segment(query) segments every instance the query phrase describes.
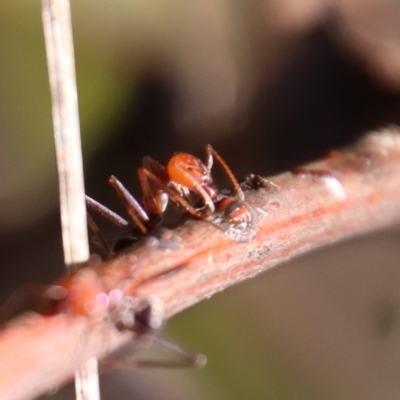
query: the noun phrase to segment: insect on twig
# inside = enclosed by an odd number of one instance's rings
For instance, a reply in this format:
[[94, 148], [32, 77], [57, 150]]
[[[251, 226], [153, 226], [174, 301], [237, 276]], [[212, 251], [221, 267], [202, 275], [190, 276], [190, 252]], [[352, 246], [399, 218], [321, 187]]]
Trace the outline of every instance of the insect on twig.
[[[172, 156], [165, 167], [149, 156], [144, 157], [143, 166], [138, 169], [138, 175], [143, 194], [141, 204], [136, 200], [119, 180], [115, 176], [111, 176], [109, 181], [121, 200], [134, 225], [130, 223], [106, 207], [87, 196], [87, 205], [99, 214], [110, 220], [118, 226], [124, 227], [137, 238], [146, 236], [154, 227], [158, 225], [170, 202], [179, 209], [183, 210], [193, 217], [211, 222], [233, 239], [239, 241], [247, 241], [254, 236], [257, 226], [257, 219], [255, 213], [244, 201], [244, 194], [239, 184], [231, 170], [223, 159], [209, 144], [206, 148], [207, 158], [205, 165], [199, 158], [187, 153], [177, 153]], [[211, 173], [214, 158], [218, 161], [229, 180], [232, 186], [232, 194], [228, 195], [222, 193], [214, 183]], [[106, 254], [112, 255], [113, 252], [93, 220], [89, 216], [89, 225]]]
[[[194, 156], [186, 153], [178, 153], [171, 157], [166, 168], [150, 157], [144, 157], [143, 166], [138, 169], [139, 180], [143, 191], [141, 206], [118, 179], [112, 176], [110, 182], [126, 209], [134, 224], [130, 223], [120, 216], [91, 198], [87, 197], [87, 205], [119, 226], [123, 227], [140, 238], [148, 236], [153, 228], [159, 224], [169, 202], [196, 218], [211, 222], [233, 239], [239, 241], [247, 240], [255, 231], [257, 226], [252, 209], [244, 201], [244, 193], [224, 159], [208, 144], [206, 164]], [[146, 338], [153, 343], [176, 354], [178, 358], [170, 360], [155, 359], [149, 360], [139, 360], [126, 356], [106, 359], [107, 364], [141, 367], [169, 367], [202, 366], [206, 361], [205, 356], [186, 349], [180, 345], [159, 335], [158, 331], [163, 323], [164, 304], [157, 296], [148, 296], [140, 302], [134, 295], [125, 293], [123, 287], [110, 286], [107, 279], [103, 279], [103, 272], [96, 268], [96, 262], [89, 261], [74, 273], [66, 276], [49, 288], [41, 298], [48, 298], [44, 313], [49, 314], [65, 313], [77, 316], [95, 317], [109, 322], [118, 330], [132, 332], [139, 347], [142, 338]], [[231, 182], [233, 189], [232, 194], [223, 194], [214, 183], [211, 173], [214, 158], [219, 162]], [[88, 224], [106, 253], [111, 257], [116, 251], [111, 248], [92, 218], [88, 216]]]
[[[134, 295], [128, 295], [118, 288], [107, 289], [97, 268], [96, 258], [84, 264], [76, 272], [61, 279], [55, 284], [50, 286], [40, 297], [45, 315], [52, 315], [64, 313], [76, 316], [82, 316], [90, 318], [94, 316], [98, 320], [107, 321], [120, 331], [133, 333], [136, 344], [139, 349], [144, 345], [153, 344], [179, 356], [174, 359], [138, 359], [125, 354], [121, 356], [110, 356], [101, 361], [104, 365], [131, 367], [166, 367], [170, 368], [191, 367], [203, 367], [207, 360], [205, 356], [190, 350], [171, 340], [162, 336], [158, 333], [162, 325], [164, 314], [164, 302], [156, 296], [148, 296], [142, 300], [138, 300]], [[43, 305], [44, 300], [48, 301]]]

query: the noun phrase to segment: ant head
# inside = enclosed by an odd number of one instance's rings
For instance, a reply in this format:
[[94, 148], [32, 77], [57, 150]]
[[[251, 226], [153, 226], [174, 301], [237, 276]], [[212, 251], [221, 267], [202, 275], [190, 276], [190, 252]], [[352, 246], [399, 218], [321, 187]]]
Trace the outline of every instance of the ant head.
[[201, 160], [194, 156], [186, 153], [177, 153], [168, 161], [167, 169], [170, 179], [181, 185], [186, 187], [191, 190], [196, 189], [196, 186], [201, 185], [208, 185], [212, 183], [210, 172]]

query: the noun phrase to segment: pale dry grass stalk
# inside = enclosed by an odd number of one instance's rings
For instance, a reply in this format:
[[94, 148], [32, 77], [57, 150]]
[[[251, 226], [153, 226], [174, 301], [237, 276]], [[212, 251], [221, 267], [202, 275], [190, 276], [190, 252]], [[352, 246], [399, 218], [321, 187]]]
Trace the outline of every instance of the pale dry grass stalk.
[[[69, 0], [43, 0], [42, 9], [50, 83], [52, 102], [52, 109], [60, 192], [60, 201], [64, 258], [68, 269], [72, 271], [73, 265], [88, 260], [89, 254], [88, 237], [86, 223], [85, 199], [79, 122], [78, 104], [75, 71], [73, 43]], [[93, 358], [86, 361], [76, 373], [76, 400], [96, 400], [100, 399], [97, 365], [97, 360]]]

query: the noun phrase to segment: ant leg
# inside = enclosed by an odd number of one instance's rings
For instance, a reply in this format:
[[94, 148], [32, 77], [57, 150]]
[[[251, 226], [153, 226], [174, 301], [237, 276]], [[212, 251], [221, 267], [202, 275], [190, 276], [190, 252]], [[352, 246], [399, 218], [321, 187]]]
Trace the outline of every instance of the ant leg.
[[143, 206], [146, 210], [149, 215], [151, 220], [158, 221], [160, 217], [165, 210], [167, 206], [168, 202], [168, 195], [165, 191], [158, 188], [154, 191], [154, 187], [149, 180], [148, 176], [145, 172], [146, 168], [142, 167], [138, 169], [138, 176], [140, 184], [142, 188], [143, 194], [143, 198], [142, 202]]
[[197, 367], [202, 367], [206, 364], [207, 360], [206, 356], [183, 347], [179, 344], [166, 338], [160, 336], [153, 333], [148, 334], [148, 335], [151, 342], [170, 352], [178, 355], [178, 359], [136, 359], [133, 357], [114, 357], [106, 358], [103, 362], [111, 366], [115, 365], [124, 367], [137, 368], [174, 368]]
[[100, 203], [93, 199], [88, 196], [84, 196], [86, 197], [86, 203], [89, 207], [100, 215], [106, 218], [118, 226], [124, 227], [125, 228], [129, 230], [131, 230], [130, 224], [123, 218], [111, 210]]
[[[161, 190], [165, 191], [168, 195], [170, 200], [177, 206], [181, 206], [187, 211], [194, 216], [198, 218], [201, 218], [205, 215], [192, 206], [187, 200], [183, 198], [177, 193], [168, 186], [164, 184], [161, 180], [150, 171], [144, 168], [142, 168], [143, 175], [147, 176], [149, 181], [154, 183], [153, 184]], [[214, 210], [214, 205], [210, 198], [212, 207], [211, 212], [215, 211]], [[206, 198], [210, 197], [202, 190], [204, 193]]]
[[182, 358], [177, 360], [176, 365], [179, 366], [178, 360], [180, 361], [182, 366], [189, 366], [204, 367], [207, 361], [207, 357], [203, 354], [200, 354], [184, 347], [178, 343], [167, 338], [153, 333], [152, 341], [160, 347], [165, 349], [180, 356]]
[[109, 181], [120, 198], [126, 210], [141, 232], [144, 235], [148, 233], [148, 229], [146, 225], [149, 221], [149, 218], [147, 214], [136, 200], [117, 178], [115, 176], [111, 176]]
[[[183, 168], [178, 164], [179, 165], [175, 165], [175, 167], [185, 178], [185, 180], [191, 182], [191, 186], [187, 188], [189, 188], [197, 193], [203, 200], [205, 204], [206, 208], [208, 208], [212, 214], [215, 210], [215, 206], [213, 201], [209, 194], [205, 191], [203, 187], [192, 177], [190, 173], [189, 173]], [[184, 199], [180, 196], [178, 197], [184, 200], [188, 203], [187, 200]], [[171, 200], [173, 200], [172, 198], [171, 196]]]
[[207, 145], [206, 147], [206, 151], [208, 156], [208, 160], [211, 156], [214, 156], [217, 160], [225, 172], [233, 187], [233, 189], [236, 193], [238, 200], [243, 201], [244, 201], [244, 195], [242, 190], [240, 186], [233, 173], [221, 156], [215, 151], [211, 145]]
[[107, 255], [108, 259], [109, 257], [110, 259], [113, 254], [112, 250], [101, 231], [89, 214], [87, 214], [87, 222], [90, 229], [93, 233], [95, 238], [98, 239], [94, 242], [102, 248], [103, 252]]
[[185, 348], [179, 344], [162, 336], [158, 335], [157, 331], [162, 325], [164, 313], [164, 304], [162, 300], [155, 296], [150, 296], [131, 309], [124, 309], [122, 314], [119, 315], [119, 320], [116, 321], [116, 327], [122, 331], [130, 331], [134, 333], [134, 342], [136, 349], [140, 349], [149, 345], [154, 344], [163, 349], [178, 356], [176, 359], [150, 359], [138, 360], [131, 356], [126, 356], [126, 351], [121, 358], [117, 355], [113, 357], [107, 357], [104, 361], [108, 364], [114, 364], [129, 367], [167, 367], [172, 368], [194, 366], [204, 366], [206, 362], [206, 357], [202, 355]]
[[[86, 195], [86, 205], [102, 216], [114, 223], [115, 225], [120, 226], [126, 229], [130, 232], [133, 230], [129, 223], [123, 218], [100, 203], [93, 199]], [[87, 214], [87, 222], [90, 229], [93, 233], [95, 238], [98, 239], [94, 242], [102, 249], [109, 259], [113, 256], [114, 252], [106, 240], [100, 229], [88, 213]]]

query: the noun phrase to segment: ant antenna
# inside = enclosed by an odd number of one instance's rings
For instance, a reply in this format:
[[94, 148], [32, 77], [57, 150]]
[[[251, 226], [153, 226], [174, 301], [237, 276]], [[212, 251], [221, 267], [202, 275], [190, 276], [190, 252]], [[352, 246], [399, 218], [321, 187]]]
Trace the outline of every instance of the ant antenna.
[[87, 214], [87, 222], [90, 229], [93, 233], [96, 240], [93, 240], [96, 244], [100, 246], [101, 248], [110, 259], [113, 253], [113, 252], [110, 246], [101, 231], [97, 224], [94, 221], [88, 213]]

